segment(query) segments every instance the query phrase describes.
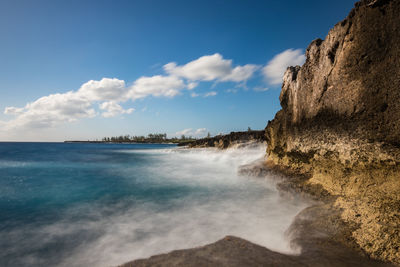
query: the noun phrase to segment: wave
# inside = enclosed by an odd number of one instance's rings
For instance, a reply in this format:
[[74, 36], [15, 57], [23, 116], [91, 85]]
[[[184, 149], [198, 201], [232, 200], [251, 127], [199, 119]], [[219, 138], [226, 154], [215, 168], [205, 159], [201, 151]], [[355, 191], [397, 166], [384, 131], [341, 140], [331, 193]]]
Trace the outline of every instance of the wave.
[[137, 172], [144, 176], [135, 186], [144, 188], [142, 194], [151, 194], [146, 198], [139, 198], [133, 193], [129, 198], [122, 198], [111, 203], [95, 203], [77, 204], [65, 211], [56, 222], [28, 225], [6, 232], [1, 232], [2, 236], [0, 258], [14, 258], [13, 264], [36, 266], [44, 265], [65, 266], [112, 266], [128, 261], [174, 250], [199, 246], [213, 242], [227, 235], [235, 235], [277, 251], [287, 253], [298, 253], [289, 247], [285, 232], [294, 217], [307, 204], [291, 199], [283, 199], [276, 190], [273, 182], [266, 179], [257, 179], [238, 175], [238, 167], [264, 158], [265, 145], [251, 146], [221, 150], [208, 148], [200, 149], [187, 149], [183, 148], [144, 150], [116, 150], [115, 153], [127, 154], [132, 153], [141, 155], [148, 159], [147, 164], [119, 170], [119, 175], [125, 175], [127, 180], [132, 179], [132, 172]]
[[32, 165], [32, 162], [26, 162], [16, 161], [4, 160], [0, 160], [0, 168], [17, 168], [26, 167]]

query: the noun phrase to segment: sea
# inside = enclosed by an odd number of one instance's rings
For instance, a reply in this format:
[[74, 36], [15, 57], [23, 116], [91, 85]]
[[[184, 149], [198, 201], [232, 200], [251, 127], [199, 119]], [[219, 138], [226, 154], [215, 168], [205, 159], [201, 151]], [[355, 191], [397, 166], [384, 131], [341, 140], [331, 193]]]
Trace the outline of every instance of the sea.
[[276, 251], [287, 253], [298, 253], [290, 247], [286, 232], [296, 214], [308, 205], [300, 200], [281, 196], [276, 188], [276, 179], [271, 177], [260, 178], [238, 175], [240, 166], [264, 159], [266, 147], [262, 144], [219, 150], [211, 148], [189, 149], [166, 144], [44, 143], [0, 143], [0, 266], [115, 266], [128, 261], [174, 250], [200, 246], [214, 242], [228, 235], [237, 236]]

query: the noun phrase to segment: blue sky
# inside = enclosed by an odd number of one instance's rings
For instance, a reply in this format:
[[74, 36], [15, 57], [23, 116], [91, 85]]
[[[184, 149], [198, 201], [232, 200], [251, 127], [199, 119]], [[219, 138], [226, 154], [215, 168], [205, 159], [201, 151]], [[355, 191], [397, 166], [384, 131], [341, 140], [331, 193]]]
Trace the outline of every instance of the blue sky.
[[246, 130], [248, 126], [254, 129], [263, 129], [279, 108], [280, 70], [288, 64], [301, 64], [305, 48], [315, 38], [324, 38], [332, 26], [344, 18], [354, 5], [353, 1], [222, 1], [117, 1], [2, 1], [0, 7], [0, 140], [8, 141], [61, 141], [67, 139], [92, 139], [121, 134], [141, 135], [153, 132], [165, 132], [170, 136], [183, 133], [200, 136], [209, 132], [213, 135], [222, 132]]

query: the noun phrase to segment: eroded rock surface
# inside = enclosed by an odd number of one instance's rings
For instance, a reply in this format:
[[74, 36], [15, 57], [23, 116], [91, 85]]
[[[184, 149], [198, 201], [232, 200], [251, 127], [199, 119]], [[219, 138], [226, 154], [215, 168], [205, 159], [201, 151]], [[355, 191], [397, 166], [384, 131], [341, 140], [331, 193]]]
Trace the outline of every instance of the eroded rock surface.
[[[342, 227], [341, 220], [337, 220], [336, 212], [326, 208], [322, 205], [316, 205], [305, 210], [300, 213], [292, 226], [291, 233], [294, 244], [302, 247], [302, 252], [298, 255], [289, 255], [276, 252], [237, 237], [232, 236], [228, 236], [214, 243], [200, 247], [175, 251], [165, 254], [156, 255], [146, 259], [141, 259], [123, 264], [121, 267], [168, 266], [183, 266], [187, 267], [191, 266], [195, 267], [200, 266], [235, 266], [239, 267], [248, 266], [277, 266], [282, 267], [286, 266], [331, 267], [344, 266], [353, 267], [388, 267], [393, 265], [384, 263], [377, 261], [371, 260], [336, 241], [332, 236], [337, 236], [338, 232], [344, 231], [347, 227]], [[314, 220], [315, 215], [323, 220]]]
[[301, 186], [322, 186], [322, 191], [336, 197], [334, 205], [341, 210], [341, 218], [351, 224], [356, 225], [351, 234], [357, 244], [371, 257], [400, 264], [400, 59], [400, 0], [364, 0], [357, 3], [346, 19], [334, 26], [325, 39], [314, 40], [306, 50], [306, 63], [301, 67], [289, 67], [285, 74], [280, 99], [282, 108], [266, 128], [268, 163], [306, 176], [307, 180], [300, 182]]

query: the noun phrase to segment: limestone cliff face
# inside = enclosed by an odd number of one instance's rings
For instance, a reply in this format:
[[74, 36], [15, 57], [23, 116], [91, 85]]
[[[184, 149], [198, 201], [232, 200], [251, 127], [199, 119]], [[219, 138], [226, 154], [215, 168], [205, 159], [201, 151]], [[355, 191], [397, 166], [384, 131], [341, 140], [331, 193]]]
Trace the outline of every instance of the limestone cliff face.
[[306, 50], [307, 59], [303, 66], [290, 67], [285, 73], [280, 98], [282, 108], [268, 124], [266, 130], [268, 161], [272, 164], [286, 167], [297, 172], [309, 175], [308, 185], [318, 184], [331, 194], [337, 196], [335, 205], [343, 209], [342, 218], [357, 226], [352, 236], [361, 248], [375, 258], [391, 261], [400, 264], [400, 19], [400, 0], [365, 0], [357, 3], [346, 19], [334, 26], [324, 40], [318, 39], [313, 41]]

